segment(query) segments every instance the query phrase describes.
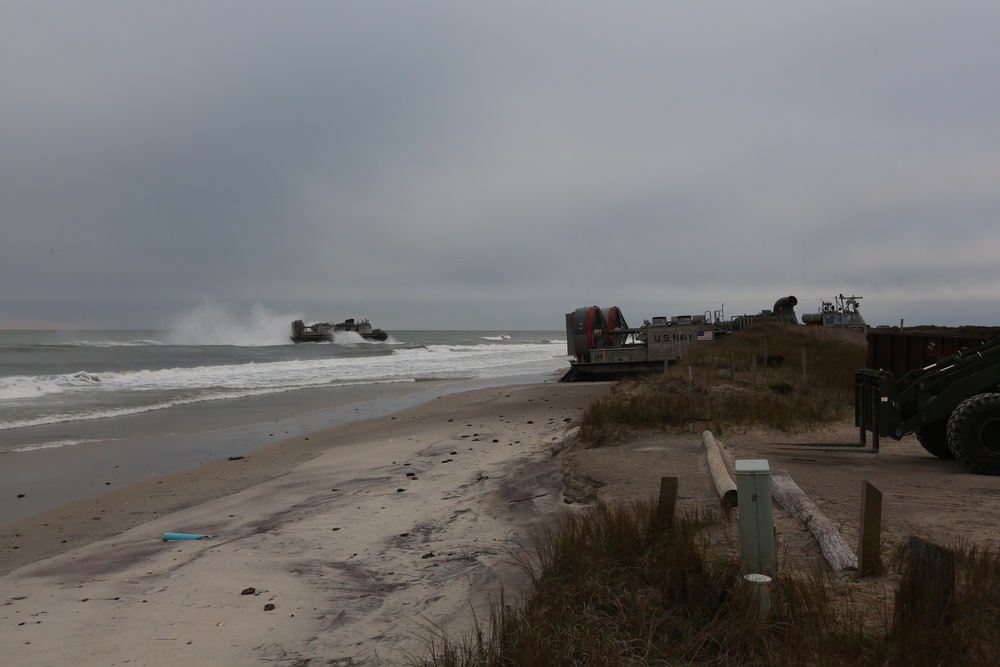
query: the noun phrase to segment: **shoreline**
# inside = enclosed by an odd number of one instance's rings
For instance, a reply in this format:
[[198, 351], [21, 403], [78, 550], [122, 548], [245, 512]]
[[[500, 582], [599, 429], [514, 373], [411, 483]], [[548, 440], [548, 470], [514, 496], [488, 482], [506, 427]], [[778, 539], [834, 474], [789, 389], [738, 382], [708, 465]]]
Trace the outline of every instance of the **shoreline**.
[[[261, 421], [201, 432], [102, 441], [68, 452], [63, 447], [8, 455], [27, 458], [28, 464], [0, 468], [0, 488], [5, 489], [3, 514], [0, 518], [0, 576], [34, 560], [38, 543], [52, 545], [58, 536], [62, 552], [123, 531], [143, 521], [241, 490], [285, 473], [323, 452], [339, 435], [338, 430], [353, 427], [365, 433], [369, 423], [412, 409], [417, 410], [436, 400], [482, 389], [527, 386], [555, 382], [562, 375], [542, 374], [505, 378], [509, 383], [498, 384], [495, 380], [441, 381], [428, 388], [368, 397], [361, 401], [337, 401], [328, 407], [290, 415], [271, 421]], [[73, 518], [88, 513], [90, 506], [100, 510], [89, 525]], [[33, 537], [20, 541], [25, 535], [28, 526]], [[120, 516], [132, 517], [123, 524]], [[77, 529], [67, 528], [67, 519]]]
[[[607, 384], [560, 384], [552, 380], [525, 385], [504, 385], [444, 395], [394, 413], [292, 437], [255, 450], [240, 460], [216, 462], [160, 476], [42, 512], [0, 527], [4, 558], [3, 588], [9, 597], [0, 614], [8, 640], [0, 639], [4, 653], [45, 663], [72, 659], [76, 662], [166, 664], [197, 652], [198, 660], [238, 663], [349, 657], [357, 664], [426, 649], [427, 628], [467, 626], [471, 593], [489, 596], [510, 572], [508, 549], [529, 540], [532, 525], [563, 512], [559, 466], [552, 454], [593, 399], [609, 390]], [[163, 532], [209, 533], [217, 537], [204, 541], [162, 542]], [[187, 628], [174, 639], [149, 636], [176, 624]], [[264, 589], [275, 609], [264, 611]], [[250, 586], [256, 594], [238, 595]]]
[[[545, 382], [555, 376], [547, 372], [496, 379], [458, 380], [436, 380], [427, 382], [369, 385], [290, 397], [279, 396], [280, 405], [274, 405], [275, 397], [249, 399], [235, 405], [225, 402], [215, 408], [201, 404], [179, 409], [176, 414], [162, 415], [158, 412], [129, 416], [113, 424], [80, 424], [82, 444], [0, 454], [0, 527], [69, 502], [84, 500], [114, 488], [251, 453], [286, 438], [317, 432], [354, 422], [380, 417], [436, 399], [443, 393], [453, 393], [478, 388]], [[210, 421], [204, 416], [205, 410], [216, 410], [221, 415]]]

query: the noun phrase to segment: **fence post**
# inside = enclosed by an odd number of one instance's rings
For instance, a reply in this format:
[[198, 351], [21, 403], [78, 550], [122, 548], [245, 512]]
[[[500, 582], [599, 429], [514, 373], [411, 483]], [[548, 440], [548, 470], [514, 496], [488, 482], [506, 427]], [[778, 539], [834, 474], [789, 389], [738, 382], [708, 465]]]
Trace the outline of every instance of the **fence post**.
[[660, 492], [657, 512], [660, 524], [672, 529], [674, 524], [674, 519], [678, 489], [678, 477], [661, 477]]
[[896, 613], [904, 615], [905, 620], [930, 623], [937, 625], [948, 621], [948, 605], [954, 593], [955, 585], [954, 555], [952, 551], [911, 535], [909, 542], [909, 566], [907, 575], [901, 585], [900, 592], [896, 599]]
[[862, 493], [858, 556], [858, 576], [865, 576], [878, 573], [879, 567], [882, 493], [867, 481], [862, 480]]
[[692, 367], [688, 365], [688, 405], [689, 403], [688, 416], [689, 418], [693, 418], [693, 374]]

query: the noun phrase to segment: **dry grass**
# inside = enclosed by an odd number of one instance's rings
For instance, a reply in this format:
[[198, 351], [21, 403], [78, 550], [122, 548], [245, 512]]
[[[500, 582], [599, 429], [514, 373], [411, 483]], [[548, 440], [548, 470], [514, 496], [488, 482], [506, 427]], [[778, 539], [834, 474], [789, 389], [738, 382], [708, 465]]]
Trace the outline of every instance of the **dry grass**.
[[570, 516], [560, 530], [546, 531], [536, 557], [518, 556], [533, 585], [521, 601], [497, 600], [488, 625], [480, 625], [473, 636], [457, 642], [443, 637], [432, 648], [426, 664], [454, 667], [589, 665], [993, 665], [1000, 642], [1000, 556], [965, 546], [956, 549], [956, 590], [942, 618], [921, 618], [892, 607], [899, 590], [889, 590], [890, 582], [907, 582], [906, 549], [898, 549], [895, 565], [902, 574], [889, 579], [858, 581], [823, 573], [779, 573], [771, 591], [771, 613], [764, 619], [743, 582], [737, 547], [717, 537], [726, 533], [727, 518], [705, 514], [685, 516], [671, 530], [658, 519], [654, 502], [619, 508], [596, 507], [590, 514]]
[[581, 441], [588, 446], [600, 446], [627, 437], [627, 432], [638, 429], [667, 428], [696, 432], [707, 429], [719, 434], [734, 425], [758, 425], [789, 431], [844, 419], [853, 415], [854, 371], [865, 365], [865, 338], [859, 334], [832, 336], [820, 329], [763, 323], [709, 344], [696, 345], [683, 361], [673, 365], [665, 372], [619, 382], [611, 394], [587, 408], [581, 428]]
[[[424, 664], [457, 667], [592, 665], [993, 665], [1000, 650], [1000, 554], [967, 545], [954, 546], [954, 591], [943, 612], [927, 614], [913, 598], [907, 545], [892, 549], [881, 578], [860, 580], [824, 572], [779, 571], [771, 590], [771, 613], [763, 619], [745, 587], [732, 519], [718, 514], [690, 514], [668, 527], [658, 518], [654, 502], [650, 501], [622, 507], [597, 506], [588, 512], [568, 516], [561, 527], [544, 531], [537, 554], [516, 553], [532, 584], [523, 599], [512, 601], [500, 594], [488, 622], [480, 622], [473, 636], [458, 640], [442, 637], [434, 643]], [[611, 396], [590, 407], [581, 432], [596, 447], [633, 429], [714, 430], [748, 423], [791, 431], [845, 418], [853, 411], [853, 371], [865, 364], [864, 338], [827, 336], [813, 329], [780, 326], [756, 326], [743, 333], [695, 349], [683, 362], [661, 375], [618, 383]], [[692, 377], [689, 400], [688, 366]]]

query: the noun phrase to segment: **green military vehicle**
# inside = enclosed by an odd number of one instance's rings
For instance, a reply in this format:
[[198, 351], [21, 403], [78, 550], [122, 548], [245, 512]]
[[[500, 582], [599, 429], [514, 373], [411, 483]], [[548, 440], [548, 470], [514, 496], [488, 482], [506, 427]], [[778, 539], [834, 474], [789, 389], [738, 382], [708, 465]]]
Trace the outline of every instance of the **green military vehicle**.
[[917, 333], [883, 332], [872, 330], [868, 338], [868, 368], [856, 371], [856, 424], [860, 429], [862, 446], [868, 431], [872, 433], [874, 451], [878, 450], [879, 438], [888, 436], [896, 440], [913, 433], [928, 452], [941, 459], [956, 459], [970, 471], [979, 474], [1000, 475], [1000, 334], [985, 339], [980, 336], [953, 336]]

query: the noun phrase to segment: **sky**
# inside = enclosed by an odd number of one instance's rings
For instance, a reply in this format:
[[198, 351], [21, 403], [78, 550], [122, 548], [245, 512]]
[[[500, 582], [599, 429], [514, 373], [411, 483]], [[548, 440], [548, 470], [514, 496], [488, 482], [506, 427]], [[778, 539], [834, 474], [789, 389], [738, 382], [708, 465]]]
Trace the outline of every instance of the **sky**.
[[1000, 38], [1000, 3], [907, 1], [775, 2], [412, 1], [5, 0], [0, 12], [0, 328], [163, 328], [209, 307], [238, 320], [260, 312], [311, 322], [365, 317], [384, 329], [564, 329], [565, 313], [584, 306], [620, 307], [630, 325], [661, 315], [756, 313], [793, 294], [806, 314], [839, 294], [862, 296], [861, 312], [870, 324], [1000, 325]]

